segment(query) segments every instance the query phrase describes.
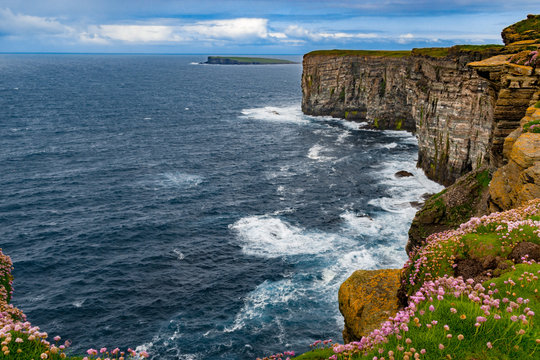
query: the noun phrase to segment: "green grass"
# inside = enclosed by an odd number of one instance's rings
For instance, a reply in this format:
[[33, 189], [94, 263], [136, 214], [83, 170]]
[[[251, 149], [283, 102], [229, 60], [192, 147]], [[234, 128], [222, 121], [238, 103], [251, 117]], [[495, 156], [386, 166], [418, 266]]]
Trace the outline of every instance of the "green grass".
[[343, 49], [321, 50], [312, 51], [304, 56], [365, 56], [398, 58], [410, 56], [428, 56], [438, 58], [447, 56], [452, 52], [466, 52], [491, 50], [504, 48], [504, 45], [489, 44], [487, 45], [458, 45], [451, 47], [415, 48], [409, 51], [408, 50], [404, 51], [400, 50], [399, 51], [377, 50], [351, 50]]
[[488, 170], [484, 170], [486, 171], [479, 172], [476, 176], [477, 181], [480, 185], [482, 189], [484, 189], [488, 187], [491, 180], [491, 176]]
[[335, 49], [331, 50], [318, 50], [307, 53], [305, 56], [364, 56], [387, 57], [393, 57], [398, 58], [412, 55], [411, 54], [411, 51], [398, 51], [376, 50], [346, 50]]
[[531, 19], [525, 19], [516, 23], [510, 27], [520, 34], [526, 31], [532, 30], [539, 31], [540, 27], [540, 15], [537, 15]]
[[324, 349], [318, 349], [312, 350], [300, 355], [293, 358], [295, 360], [324, 360], [328, 359], [328, 357], [334, 354], [333, 350], [331, 348], [328, 348]]
[[209, 63], [212, 60], [229, 60], [233, 62], [237, 62], [241, 64], [295, 64], [295, 62], [287, 60], [278, 59], [270, 58], [248, 57], [235, 57], [213, 56], [209, 56], [208, 59]]

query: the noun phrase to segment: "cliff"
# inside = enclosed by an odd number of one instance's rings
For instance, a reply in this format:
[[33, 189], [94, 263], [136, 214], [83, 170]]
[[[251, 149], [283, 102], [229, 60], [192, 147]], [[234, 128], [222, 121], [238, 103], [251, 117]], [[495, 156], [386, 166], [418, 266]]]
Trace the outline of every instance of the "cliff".
[[[430, 178], [445, 185], [450, 185], [463, 175], [484, 165], [501, 166], [504, 138], [517, 127], [527, 107], [539, 98], [538, 76], [524, 74], [518, 66], [506, 65], [511, 55], [504, 55], [509, 49], [496, 46], [458, 46], [451, 48], [415, 49], [411, 52], [365, 51], [317, 51], [304, 55], [302, 83], [303, 96], [302, 107], [304, 113], [314, 115], [329, 115], [356, 121], [365, 121], [372, 127], [382, 129], [401, 129], [417, 132], [419, 145], [418, 164]], [[499, 54], [498, 63], [490, 67], [485, 66], [472, 67], [467, 64], [495, 56]]]

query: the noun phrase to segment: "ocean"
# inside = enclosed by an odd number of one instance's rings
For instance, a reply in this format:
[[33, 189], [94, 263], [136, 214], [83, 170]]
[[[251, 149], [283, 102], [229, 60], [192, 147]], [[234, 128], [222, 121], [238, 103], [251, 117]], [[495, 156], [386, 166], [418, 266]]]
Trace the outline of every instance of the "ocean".
[[[301, 65], [256, 65], [244, 66], [200, 65], [206, 56], [144, 55], [0, 55], [0, 248], [14, 260], [14, 304], [24, 310], [31, 322], [51, 334], [72, 340], [75, 354], [103, 346], [146, 349], [154, 359], [250, 359], [285, 350], [306, 351], [314, 340], [331, 338], [341, 342], [342, 318], [338, 311], [337, 289], [355, 269], [399, 268], [404, 264], [408, 227], [424, 194], [440, 191], [443, 187], [428, 180], [416, 166], [417, 142], [413, 134], [397, 131], [374, 131], [362, 128], [362, 124], [326, 117], [304, 116], [301, 111]], [[403, 169], [415, 175], [399, 179], [393, 175]], [[285, 56], [289, 59], [301, 61], [301, 56]]]

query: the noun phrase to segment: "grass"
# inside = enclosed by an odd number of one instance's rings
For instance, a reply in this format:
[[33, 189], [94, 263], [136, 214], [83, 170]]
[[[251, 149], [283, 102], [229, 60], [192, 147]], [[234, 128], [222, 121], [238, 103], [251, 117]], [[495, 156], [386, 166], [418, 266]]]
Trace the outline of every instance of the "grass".
[[307, 53], [305, 56], [367, 56], [384, 57], [388, 57], [399, 58], [409, 56], [411, 55], [411, 51], [398, 51], [376, 50], [346, 50], [335, 49], [331, 50], [318, 50]]
[[540, 15], [536, 15], [536, 16], [530, 19], [525, 19], [516, 23], [510, 27], [516, 31], [516, 32], [521, 34], [522, 33], [526, 31], [533, 30], [538, 31], [540, 28]]
[[408, 50], [404, 51], [372, 50], [350, 50], [344, 49], [322, 50], [312, 51], [304, 56], [362, 56], [385, 57], [398, 58], [410, 56], [428, 56], [438, 58], [447, 56], [453, 53], [491, 50], [495, 50], [504, 48], [503, 45], [490, 44], [486, 45], [458, 45], [451, 47], [416, 48], [409, 51]]
[[296, 64], [295, 62], [287, 60], [278, 59], [270, 58], [248, 57], [231, 57], [213, 56], [209, 56], [207, 61], [211, 62], [211, 60], [228, 60], [234, 63], [245, 64]]
[[456, 230], [432, 235], [428, 238], [426, 244], [414, 254], [409, 262], [404, 267], [404, 277], [407, 282], [407, 293], [412, 296], [426, 280], [433, 280], [448, 274], [452, 274], [459, 260], [472, 259], [481, 262], [486, 256], [501, 257], [507, 257], [518, 242], [527, 241], [540, 244], [540, 240], [538, 236], [538, 225], [531, 222], [530, 216], [535, 216], [540, 210], [540, 201], [534, 206], [520, 210], [516, 209], [501, 213], [496, 213], [480, 219], [474, 218]]

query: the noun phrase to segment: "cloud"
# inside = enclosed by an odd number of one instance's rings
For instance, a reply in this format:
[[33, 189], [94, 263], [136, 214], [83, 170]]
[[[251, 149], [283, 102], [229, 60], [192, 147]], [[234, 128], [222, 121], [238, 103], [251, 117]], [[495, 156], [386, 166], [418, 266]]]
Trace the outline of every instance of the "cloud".
[[193, 35], [197, 35], [212, 39], [235, 39], [258, 38], [265, 38], [269, 37], [268, 26], [268, 20], [261, 18], [237, 18], [235, 19], [218, 20], [197, 22], [196, 24], [192, 25], [183, 26], [183, 30]]
[[284, 33], [289, 37], [308, 39], [314, 41], [320, 41], [330, 39], [330, 40], [365, 39], [373, 39], [378, 37], [378, 35], [374, 33], [356, 33], [334, 32], [324, 32], [312, 31], [300, 26], [296, 25], [290, 25], [285, 29]]
[[405, 34], [403, 34], [399, 35], [398, 42], [398, 43], [403, 44], [413, 41], [413, 40], [415, 37], [413, 34], [409, 33]]
[[183, 39], [176, 31], [175, 27], [162, 25], [100, 25], [90, 27], [88, 32], [83, 32], [81, 35], [81, 40], [88, 42], [101, 43], [107, 43], [111, 40], [132, 43], [144, 43], [177, 42], [183, 40]]
[[36, 35], [34, 34], [43, 35], [65, 35], [73, 32], [74, 29], [61, 23], [54, 18], [50, 18], [27, 15], [17, 13], [13, 13], [10, 9], [0, 9], [0, 33], [8, 35]]

